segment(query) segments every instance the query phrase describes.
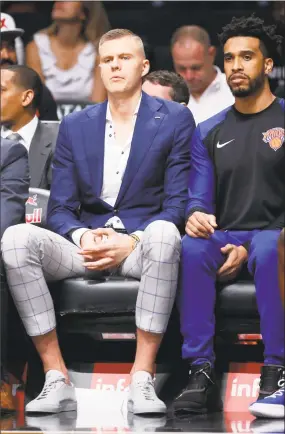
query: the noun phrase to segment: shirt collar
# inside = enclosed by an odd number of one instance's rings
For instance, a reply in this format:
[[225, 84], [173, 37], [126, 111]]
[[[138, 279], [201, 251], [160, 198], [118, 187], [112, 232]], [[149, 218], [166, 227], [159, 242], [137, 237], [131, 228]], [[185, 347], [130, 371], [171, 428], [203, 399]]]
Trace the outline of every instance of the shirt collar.
[[[107, 106], [106, 117], [106, 121], [108, 122], [112, 122], [112, 117], [110, 109], [109, 102], [108, 102]], [[142, 98], [142, 94], [141, 93], [140, 98], [137, 105], [135, 110], [133, 114], [133, 116], [136, 116], [138, 113], [140, 106]]]
[[213, 89], [218, 90], [220, 89], [222, 80], [223, 80], [223, 75], [219, 67], [215, 66], [214, 67], [217, 73], [215, 78], [212, 82], [208, 87], [207, 90]]
[[213, 92], [220, 90], [223, 83], [224, 81], [225, 83], [225, 75], [221, 72], [220, 68], [214, 65], [214, 67], [217, 73], [215, 78], [205, 90], [201, 96], [199, 101], [197, 102], [190, 94], [189, 105], [190, 103], [198, 104], [200, 103], [203, 96], [205, 97], [206, 96], [210, 93]]
[[29, 147], [30, 145], [36, 130], [39, 121], [36, 115], [31, 121], [17, 131], [13, 131], [4, 127], [2, 127], [2, 129], [1, 133], [4, 138], [7, 138], [10, 134], [17, 133], [21, 136], [25, 145], [25, 146]]

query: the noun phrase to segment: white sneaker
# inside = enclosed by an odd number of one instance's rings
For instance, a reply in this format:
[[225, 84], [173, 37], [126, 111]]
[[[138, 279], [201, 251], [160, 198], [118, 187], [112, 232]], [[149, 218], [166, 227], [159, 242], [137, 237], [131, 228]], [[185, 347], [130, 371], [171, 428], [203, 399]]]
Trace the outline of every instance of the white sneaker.
[[74, 386], [66, 383], [65, 381], [65, 377], [62, 372], [55, 370], [51, 370], [46, 373], [46, 380], [42, 392], [33, 400], [27, 404], [25, 408], [26, 412], [35, 412], [54, 413], [58, 413], [64, 411], [73, 411], [77, 409], [77, 403], [75, 394], [75, 390]]
[[147, 372], [143, 371], [139, 371], [132, 375], [132, 381], [130, 385], [130, 390], [128, 400], [128, 411], [129, 411], [135, 414], [160, 413], [166, 413], [167, 409], [165, 404], [157, 396], [154, 387], [154, 382], [151, 375]]

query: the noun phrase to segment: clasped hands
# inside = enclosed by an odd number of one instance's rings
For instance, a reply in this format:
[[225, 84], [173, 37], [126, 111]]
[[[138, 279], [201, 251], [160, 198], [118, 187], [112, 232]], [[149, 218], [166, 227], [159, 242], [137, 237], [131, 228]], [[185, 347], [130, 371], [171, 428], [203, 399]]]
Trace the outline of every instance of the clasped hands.
[[[246, 261], [248, 257], [247, 250], [242, 246], [237, 246], [232, 244], [228, 244], [221, 248], [221, 252], [227, 257], [224, 263], [217, 272], [217, 277], [219, 281], [234, 279], [237, 275], [242, 266]], [[195, 238], [200, 238], [209, 239], [214, 232], [217, 227], [216, 216], [196, 211], [189, 217], [186, 226], [186, 232], [190, 237]]]
[[115, 267], [121, 264], [129, 255], [133, 251], [135, 243], [134, 239], [128, 235], [119, 234], [111, 228], [100, 228], [99, 229], [86, 231], [82, 236], [80, 241], [81, 249], [78, 253], [84, 258], [83, 266], [89, 270], [103, 270]]

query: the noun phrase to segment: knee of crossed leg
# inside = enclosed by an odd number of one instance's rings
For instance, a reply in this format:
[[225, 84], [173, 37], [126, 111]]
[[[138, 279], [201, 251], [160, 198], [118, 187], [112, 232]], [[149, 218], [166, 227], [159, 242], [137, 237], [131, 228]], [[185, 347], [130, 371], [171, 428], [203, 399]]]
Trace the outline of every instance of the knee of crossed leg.
[[149, 256], [149, 258], [158, 261], [167, 261], [172, 262], [179, 261], [180, 257], [181, 245], [181, 237], [179, 231], [173, 223], [161, 220], [153, 222], [146, 228], [144, 235], [144, 254]]
[[23, 223], [23, 224], [14, 225], [6, 229], [1, 240], [1, 251], [4, 264], [10, 265], [11, 261], [13, 262], [13, 258], [15, 258], [15, 250], [20, 249], [30, 249], [39, 244], [35, 236], [35, 233], [37, 228], [32, 225]]

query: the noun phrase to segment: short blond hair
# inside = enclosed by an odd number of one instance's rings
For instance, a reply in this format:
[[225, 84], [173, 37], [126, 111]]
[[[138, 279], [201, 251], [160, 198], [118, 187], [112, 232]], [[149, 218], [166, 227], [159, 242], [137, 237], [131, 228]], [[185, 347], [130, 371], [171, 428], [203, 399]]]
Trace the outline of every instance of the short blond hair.
[[138, 35], [127, 29], [113, 29], [102, 35], [102, 36], [99, 41], [99, 48], [106, 42], [118, 39], [125, 37], [131, 37], [135, 39], [138, 43], [139, 44], [145, 58], [145, 53], [143, 41], [142, 40]]

